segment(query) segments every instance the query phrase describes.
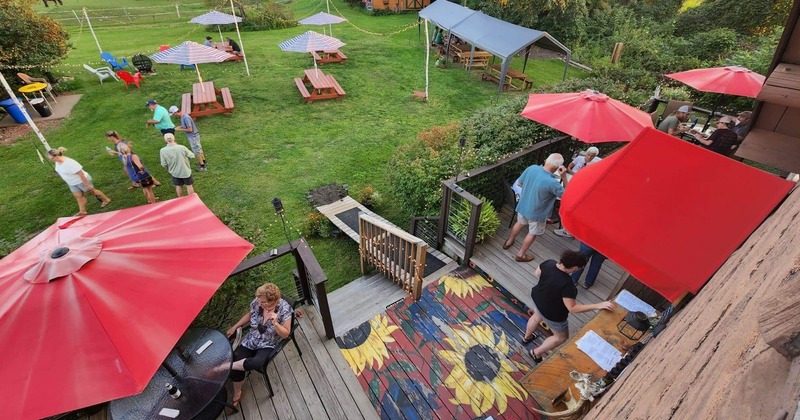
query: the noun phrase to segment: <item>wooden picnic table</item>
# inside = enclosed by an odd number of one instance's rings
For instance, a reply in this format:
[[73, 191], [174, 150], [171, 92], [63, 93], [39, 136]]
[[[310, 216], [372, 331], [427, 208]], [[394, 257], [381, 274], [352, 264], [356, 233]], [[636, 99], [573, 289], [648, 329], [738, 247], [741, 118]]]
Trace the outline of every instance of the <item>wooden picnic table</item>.
[[[506, 73], [503, 88], [503, 90], [513, 89], [518, 90], [525, 90], [530, 89], [532, 85], [532, 81], [528, 78], [526, 74], [509, 68]], [[491, 80], [499, 83], [500, 77], [502, 70], [501, 65], [492, 65], [487, 68], [487, 71], [482, 76], [482, 80]], [[518, 86], [513, 83], [516, 79], [522, 83]]]
[[[188, 98], [188, 94], [184, 94], [184, 98], [182, 106], [185, 110], [187, 100], [191, 99], [191, 107], [190, 116], [195, 117], [218, 113], [227, 113], [233, 111], [234, 107], [229, 88], [216, 89], [212, 80], [199, 83], [194, 83], [192, 89], [191, 98]], [[222, 104], [219, 102], [218, 95], [222, 98]]]
[[[323, 70], [315, 69], [304, 70], [304, 78], [295, 78], [295, 82], [298, 89], [305, 100], [310, 103], [315, 100], [330, 99], [339, 99], [345, 96], [345, 92], [338, 83], [333, 76], [324, 74]], [[312, 89], [308, 90], [307, 84], [311, 85]]]
[[311, 53], [314, 59], [319, 65], [327, 63], [332, 63], [343, 62], [347, 60], [346, 56], [338, 50], [321, 50], [319, 51], [315, 51]]

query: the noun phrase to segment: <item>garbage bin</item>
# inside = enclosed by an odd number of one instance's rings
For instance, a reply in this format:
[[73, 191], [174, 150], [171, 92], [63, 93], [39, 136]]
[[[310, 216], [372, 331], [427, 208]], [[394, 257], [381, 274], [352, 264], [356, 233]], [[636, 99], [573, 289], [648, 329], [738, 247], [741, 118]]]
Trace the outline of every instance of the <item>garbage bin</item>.
[[38, 112], [41, 117], [48, 117], [52, 115], [52, 112], [50, 108], [43, 98], [37, 98], [29, 100], [34, 109]]
[[[0, 104], [16, 123], [23, 124], [27, 122], [23, 112], [18, 105], [16, 105], [13, 99], [8, 99], [0, 102]], [[17, 101], [21, 104], [22, 99], [17, 97]]]

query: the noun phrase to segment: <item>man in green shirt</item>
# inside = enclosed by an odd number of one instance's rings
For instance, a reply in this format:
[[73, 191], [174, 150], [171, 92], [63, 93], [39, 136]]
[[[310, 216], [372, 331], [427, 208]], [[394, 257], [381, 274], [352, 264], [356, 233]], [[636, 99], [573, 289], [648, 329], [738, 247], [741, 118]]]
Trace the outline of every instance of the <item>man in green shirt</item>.
[[153, 125], [160, 131], [162, 135], [168, 133], [175, 134], [175, 126], [172, 121], [166, 108], [157, 104], [157, 100], [152, 100], [147, 101], [146, 106], [154, 112], [153, 117], [147, 121], [146, 126]]
[[659, 124], [658, 129], [659, 130], [673, 136], [677, 136], [686, 130], [681, 127], [679, 123], [686, 121], [689, 113], [691, 112], [689, 106], [683, 105], [672, 115], [667, 117]]
[[195, 156], [188, 148], [175, 142], [174, 134], [168, 133], [163, 136], [167, 145], [160, 150], [160, 163], [170, 174], [172, 178], [172, 182], [175, 187], [177, 196], [182, 196], [182, 188], [185, 184], [187, 190], [187, 194], [194, 194], [193, 184], [193, 180], [190, 162]]

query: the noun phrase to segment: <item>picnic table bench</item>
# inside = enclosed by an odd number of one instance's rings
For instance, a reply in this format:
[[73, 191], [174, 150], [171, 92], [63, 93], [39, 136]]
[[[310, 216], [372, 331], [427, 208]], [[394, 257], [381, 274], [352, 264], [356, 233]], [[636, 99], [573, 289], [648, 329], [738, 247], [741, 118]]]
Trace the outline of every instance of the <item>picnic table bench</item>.
[[[526, 90], [532, 88], [532, 81], [528, 78], [526, 74], [509, 68], [506, 73], [503, 85], [503, 90], [513, 89], [518, 90]], [[490, 80], [499, 83], [502, 70], [500, 65], [493, 65], [488, 67], [482, 75], [482, 80]], [[513, 83], [516, 79], [522, 83], [518, 86]]]
[[327, 63], [332, 63], [343, 62], [347, 60], [347, 58], [341, 51], [337, 50], [325, 50], [321, 51], [315, 51], [311, 53], [315, 61], [320, 65]]
[[[234, 105], [230, 90], [226, 87], [218, 90], [214, 85], [212, 81], [208, 81], [200, 83], [193, 83], [192, 93], [183, 93], [182, 99], [181, 109], [183, 113], [188, 113], [193, 118], [218, 113], [231, 113], [234, 109]], [[218, 96], [222, 97], [222, 105], [219, 101]]]
[[486, 68], [489, 64], [489, 60], [493, 55], [486, 51], [475, 51], [473, 55], [470, 50], [466, 50], [459, 53], [457, 53], [458, 63], [466, 67], [470, 65], [470, 59], [472, 54], [472, 61], [471, 67], [481, 67]]
[[[342, 99], [346, 94], [342, 87], [338, 83], [333, 76], [324, 74], [320, 69], [309, 69], [304, 71], [304, 78], [294, 78], [295, 83], [304, 100], [308, 103], [318, 100], [331, 99]], [[311, 89], [307, 88], [310, 83]]]

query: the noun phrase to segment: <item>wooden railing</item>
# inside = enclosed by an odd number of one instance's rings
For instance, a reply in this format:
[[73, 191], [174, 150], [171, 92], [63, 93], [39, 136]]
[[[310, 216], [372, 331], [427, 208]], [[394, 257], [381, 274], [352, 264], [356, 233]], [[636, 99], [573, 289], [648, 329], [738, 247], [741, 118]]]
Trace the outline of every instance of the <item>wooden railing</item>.
[[[559, 152], [568, 157], [573, 155], [572, 145], [562, 142], [570, 137], [564, 136], [544, 140], [510, 155], [492, 164], [483, 166], [452, 178], [442, 181], [443, 198], [440, 211], [436, 244], [436, 249], [442, 249], [447, 238], [463, 247], [463, 251], [451, 249], [450, 255], [464, 263], [468, 262], [474, 251], [480, 217], [483, 203], [476, 195], [482, 195], [499, 206], [503, 199], [503, 192], [499, 183], [504, 182], [510, 184], [529, 165], [543, 162], [547, 153]], [[458, 212], [464, 212], [464, 206], [469, 206], [469, 216], [466, 231], [452, 223], [452, 216]], [[514, 172], [512, 176], [507, 172]]]
[[419, 300], [421, 294], [427, 248], [427, 244], [422, 240], [392, 225], [386, 223], [366, 214], [360, 214], [359, 219], [359, 231], [360, 241], [359, 248], [362, 274], [366, 274], [370, 266], [374, 267], [391, 280], [401, 285], [415, 300]]

